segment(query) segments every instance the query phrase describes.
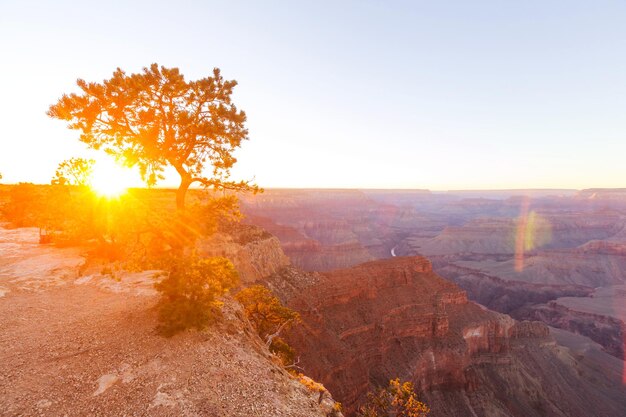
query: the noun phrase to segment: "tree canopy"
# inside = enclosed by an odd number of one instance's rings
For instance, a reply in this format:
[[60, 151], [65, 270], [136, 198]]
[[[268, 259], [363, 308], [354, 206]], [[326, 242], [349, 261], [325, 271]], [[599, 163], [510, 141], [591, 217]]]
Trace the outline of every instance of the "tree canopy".
[[187, 81], [177, 68], [166, 68], [155, 63], [141, 72], [128, 75], [118, 67], [111, 78], [100, 83], [77, 80], [81, 93], [66, 94], [49, 108], [48, 115], [68, 122], [68, 127], [81, 131], [80, 140], [91, 148], [103, 150], [119, 159], [129, 166], [137, 165], [144, 180], [150, 185], [155, 185], [163, 176], [164, 168], [172, 166], [181, 177], [176, 199], [178, 209], [183, 209], [186, 192], [194, 182], [216, 189], [222, 189], [258, 191], [258, 187], [245, 181], [235, 182], [230, 180], [230, 170], [237, 161], [232, 152], [241, 146], [242, 141], [247, 139], [248, 131], [245, 126], [246, 114], [237, 108], [230, 98], [237, 81], [223, 79], [218, 67], [214, 69], [212, 75], [195, 81]]

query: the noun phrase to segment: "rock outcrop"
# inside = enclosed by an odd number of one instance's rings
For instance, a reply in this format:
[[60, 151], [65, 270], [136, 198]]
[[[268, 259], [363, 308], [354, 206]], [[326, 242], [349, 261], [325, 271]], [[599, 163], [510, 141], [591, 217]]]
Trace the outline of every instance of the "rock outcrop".
[[197, 245], [198, 253], [203, 256], [222, 256], [231, 260], [238, 271], [242, 284], [249, 284], [268, 276], [289, 264], [290, 260], [283, 251], [278, 239], [259, 227], [248, 225], [236, 225], [227, 232], [219, 232], [199, 241]]
[[[624, 359], [624, 331], [626, 327], [622, 317], [617, 314], [626, 297], [621, 291], [611, 292], [612, 287], [598, 289], [577, 285], [559, 285], [537, 284], [519, 281], [504, 280], [478, 271], [443, 262], [436, 268], [437, 272], [451, 280], [468, 292], [469, 298], [493, 310], [508, 314], [519, 320], [538, 320], [554, 327], [567, 330], [587, 337], [603, 346], [606, 352], [620, 359]], [[601, 306], [600, 311], [585, 311], [576, 304]], [[563, 305], [567, 300], [573, 306]], [[603, 298], [598, 295], [607, 292]]]
[[268, 284], [293, 308], [300, 312], [304, 323], [290, 335], [289, 341], [296, 347], [301, 359], [300, 365], [328, 387], [336, 399], [342, 402], [349, 413], [354, 412], [368, 391], [396, 377], [412, 380], [424, 399], [432, 408], [432, 416], [559, 416], [564, 417], [617, 415], [626, 408], [626, 391], [619, 382], [609, 380], [591, 367], [578, 366], [575, 358], [554, 342], [544, 324], [536, 322], [518, 322], [505, 315], [493, 312], [468, 301], [464, 291], [436, 275], [425, 258], [410, 257], [365, 263], [349, 269], [312, 274], [286, 268], [268, 279]]
[[555, 301], [552, 301], [546, 304], [536, 305], [521, 309], [517, 312], [518, 316], [534, 320], [539, 320], [551, 326], [585, 336], [596, 342], [603, 347], [606, 352], [622, 360], [626, 359], [624, 355], [624, 340], [626, 340], [626, 326], [624, 322], [614, 317], [605, 315], [588, 313], [569, 308]]

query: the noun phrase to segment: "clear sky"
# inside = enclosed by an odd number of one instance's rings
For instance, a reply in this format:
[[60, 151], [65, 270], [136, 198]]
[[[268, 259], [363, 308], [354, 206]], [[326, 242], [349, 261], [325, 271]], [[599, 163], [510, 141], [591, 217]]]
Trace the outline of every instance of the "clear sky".
[[76, 132], [66, 129], [63, 122], [47, 118], [44, 111], [64, 93], [74, 91], [77, 77], [96, 82], [108, 78], [117, 66], [134, 73], [153, 62], [179, 67], [189, 80], [209, 75], [212, 67], [221, 67], [224, 77], [240, 82], [233, 100], [248, 113], [250, 139], [237, 154], [240, 161], [234, 175], [241, 178], [254, 177], [264, 187], [428, 188], [433, 189], [626, 187], [626, 4], [623, 0], [437, 1], [139, 1], [54, 1], [0, 0], [0, 170], [6, 182], [26, 181], [49, 182], [59, 161], [85, 152]]

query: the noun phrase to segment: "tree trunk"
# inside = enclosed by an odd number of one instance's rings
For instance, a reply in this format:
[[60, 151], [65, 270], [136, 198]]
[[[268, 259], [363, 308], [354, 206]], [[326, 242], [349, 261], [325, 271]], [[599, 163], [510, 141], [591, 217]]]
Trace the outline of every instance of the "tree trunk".
[[186, 193], [189, 188], [191, 184], [191, 178], [182, 178], [178, 189], [176, 193], [176, 203], [177, 211], [182, 212], [185, 208], [185, 199]]

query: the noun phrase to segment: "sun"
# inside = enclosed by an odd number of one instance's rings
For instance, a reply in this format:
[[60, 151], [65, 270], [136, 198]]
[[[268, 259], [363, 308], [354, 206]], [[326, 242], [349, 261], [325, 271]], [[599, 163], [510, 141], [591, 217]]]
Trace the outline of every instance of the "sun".
[[99, 195], [110, 198], [118, 197], [126, 192], [128, 188], [132, 186], [133, 180], [133, 174], [131, 170], [120, 165], [110, 158], [99, 158], [95, 162], [91, 179], [91, 188]]

